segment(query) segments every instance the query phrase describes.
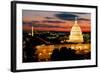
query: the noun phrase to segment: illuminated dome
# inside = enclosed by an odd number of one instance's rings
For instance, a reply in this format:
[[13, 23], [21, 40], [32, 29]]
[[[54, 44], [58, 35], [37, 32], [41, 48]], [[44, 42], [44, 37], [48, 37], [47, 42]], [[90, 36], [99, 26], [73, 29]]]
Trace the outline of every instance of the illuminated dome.
[[83, 42], [83, 37], [81, 29], [77, 23], [77, 18], [75, 18], [75, 23], [72, 28], [70, 34], [69, 38], [69, 42]]

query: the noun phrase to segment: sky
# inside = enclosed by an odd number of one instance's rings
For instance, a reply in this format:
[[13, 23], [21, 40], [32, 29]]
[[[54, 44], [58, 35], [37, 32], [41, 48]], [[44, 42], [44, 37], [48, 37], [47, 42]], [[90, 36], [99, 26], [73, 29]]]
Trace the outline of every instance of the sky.
[[91, 14], [89, 13], [84, 13], [80, 12], [82, 13], [74, 12], [62, 12], [58, 11], [60, 12], [52, 11], [43, 11], [29, 10], [23, 10], [22, 13], [23, 26], [23, 30], [27, 31], [31, 31], [31, 28], [33, 25], [34, 29], [34, 30], [45, 31], [59, 31], [66, 32], [70, 32], [72, 27], [73, 26], [75, 21], [75, 17], [79, 18], [77, 20], [82, 32], [90, 32], [91, 30]]

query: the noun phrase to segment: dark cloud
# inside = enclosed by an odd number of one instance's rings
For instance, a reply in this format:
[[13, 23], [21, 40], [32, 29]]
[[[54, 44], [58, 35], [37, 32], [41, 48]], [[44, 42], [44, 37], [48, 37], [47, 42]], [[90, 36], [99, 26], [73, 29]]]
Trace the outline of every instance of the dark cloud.
[[43, 25], [38, 25], [40, 26], [34, 25], [34, 27], [44, 27], [55, 28], [66, 28], [64, 27], [59, 26], [55, 26]]
[[45, 20], [41, 21], [37, 21], [25, 22], [23, 20], [23, 24], [37, 24], [40, 23], [38, 24], [43, 23], [66, 23], [64, 21], [56, 20]]
[[80, 18], [78, 20], [90, 21], [90, 19]]
[[65, 12], [61, 12], [63, 13], [56, 14], [54, 15], [58, 18], [64, 20], [75, 20], [75, 17], [79, 17], [77, 15]]
[[41, 22], [48, 23], [66, 23], [62, 21], [58, 21], [54, 20], [55, 21], [49, 20], [45, 20]]
[[50, 17], [44, 17], [47, 19], [54, 19], [56, 18]]
[[35, 27], [51, 27], [49, 28], [53, 27], [51, 28], [57, 27], [61, 27], [59, 26], [54, 25], [56, 26], [53, 25], [52, 27], [52, 25], [48, 25], [48, 23], [55, 23], [53, 24], [58, 23], [66, 23], [62, 21], [53, 21], [45, 20], [43, 21], [35, 21], [27, 22], [23, 22], [23, 25], [33, 26], [32, 25]]
[[76, 12], [78, 13], [74, 12], [77, 14], [91, 14], [89, 13], [80, 13]]

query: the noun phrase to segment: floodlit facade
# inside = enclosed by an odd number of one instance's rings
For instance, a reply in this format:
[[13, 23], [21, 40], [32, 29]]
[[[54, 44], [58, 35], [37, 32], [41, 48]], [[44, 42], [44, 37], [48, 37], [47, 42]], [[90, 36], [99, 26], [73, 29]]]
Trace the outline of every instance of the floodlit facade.
[[75, 18], [75, 23], [72, 28], [70, 32], [69, 38], [69, 42], [77, 42], [75, 43], [79, 42], [80, 43], [84, 41], [83, 38], [82, 32], [80, 27], [77, 22], [77, 18]]

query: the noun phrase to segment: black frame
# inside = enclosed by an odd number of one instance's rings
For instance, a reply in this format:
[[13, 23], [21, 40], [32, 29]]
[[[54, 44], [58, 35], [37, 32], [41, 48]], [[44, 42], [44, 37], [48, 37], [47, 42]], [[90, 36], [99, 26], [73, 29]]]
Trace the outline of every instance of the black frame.
[[[82, 5], [67, 4], [63, 4], [51, 3], [47, 3], [37, 2], [33, 2], [19, 1], [12, 1], [11, 4], [11, 71], [14, 72], [30, 71], [34, 71], [47, 70], [62, 69], [67, 69], [78, 68], [93, 67], [97, 67], [98, 65], [98, 58], [97, 54], [98, 50], [97, 51], [98, 46], [97, 48], [98, 44], [97, 41], [98, 43], [98, 36], [97, 38], [98, 34], [97, 35], [98, 31], [97, 32], [98, 28], [97, 30], [98, 24], [97, 26], [98, 22], [97, 24], [98, 20], [98, 7], [96, 6]], [[91, 8], [95, 8], [96, 10], [96, 38], [95, 36], [96, 40], [96, 65], [92, 65], [82, 66], [68, 67], [64, 67], [52, 68], [48, 68], [34, 69], [19, 70], [16, 70], [16, 5], [19, 4], [32, 4], [45, 5], [60, 6], [67, 6], [76, 7]]]

